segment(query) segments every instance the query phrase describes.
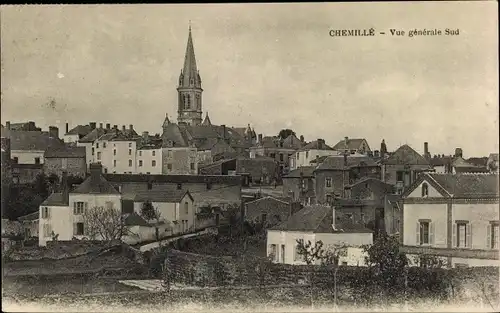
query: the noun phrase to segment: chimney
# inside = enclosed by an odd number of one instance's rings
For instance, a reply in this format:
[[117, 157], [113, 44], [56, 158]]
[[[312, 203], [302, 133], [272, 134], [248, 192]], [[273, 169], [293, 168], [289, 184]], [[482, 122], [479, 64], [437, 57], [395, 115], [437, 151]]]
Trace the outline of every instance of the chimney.
[[149, 135], [148, 131], [143, 131], [142, 136], [144, 140], [147, 140], [149, 136]]
[[124, 125], [122, 125], [122, 131], [125, 132], [126, 128], [126, 126]]
[[110, 123], [106, 123], [106, 129], [110, 129]]
[[428, 142], [424, 142], [424, 157], [427, 159], [430, 154], [429, 153], [428, 146]]
[[49, 126], [49, 136], [53, 138], [59, 138], [58, 133], [58, 128], [54, 126]]
[[347, 166], [348, 162], [347, 161], [348, 155], [346, 152], [344, 155], [344, 166]]
[[332, 227], [335, 231], [336, 220], [336, 217], [335, 206], [333, 206], [332, 209]]
[[118, 129], [118, 125], [114, 125], [113, 128], [113, 129], [117, 130]]
[[348, 143], [348, 138], [347, 135], [344, 139], [344, 143], [347, 149]]
[[380, 156], [379, 151], [380, 150], [375, 150], [374, 153], [374, 157], [377, 158]]
[[260, 133], [258, 136], [258, 142], [261, 143], [262, 143], [263, 137], [262, 133], [261, 135]]
[[103, 127], [103, 123], [100, 123], [100, 127], [98, 128], [102, 129]]
[[133, 129], [133, 124], [130, 124], [129, 126], [129, 130], [132, 131]]
[[96, 122], [90, 122], [89, 125], [92, 131], [93, 130], [96, 128]]
[[7, 130], [10, 130], [11, 126], [11, 124], [9, 120], [8, 122], [7, 120], [6, 125]]
[[300, 140], [303, 144], [305, 140], [303, 135], [300, 136]]
[[323, 140], [321, 139], [317, 139], [318, 147], [319, 150], [323, 149]]
[[91, 177], [90, 181], [91, 187], [92, 189], [97, 188], [100, 184], [100, 176], [102, 172], [102, 165], [98, 163], [91, 163], [90, 166], [90, 177]]
[[68, 180], [67, 171], [63, 171], [62, 174], [61, 183], [61, 187], [62, 197], [65, 202], [68, 202], [69, 200], [69, 184]]
[[66, 123], [65, 126], [65, 133], [68, 133], [69, 131], [69, 123]]
[[463, 152], [461, 148], [456, 148], [455, 151], [455, 157], [463, 157]]

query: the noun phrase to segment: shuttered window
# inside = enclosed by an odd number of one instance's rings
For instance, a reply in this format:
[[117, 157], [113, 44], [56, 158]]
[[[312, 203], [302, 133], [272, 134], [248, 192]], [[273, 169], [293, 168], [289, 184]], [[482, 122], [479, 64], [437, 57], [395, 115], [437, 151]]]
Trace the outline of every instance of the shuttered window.
[[434, 224], [429, 220], [423, 220], [425, 221], [420, 221], [416, 223], [416, 241], [417, 245], [432, 245], [434, 242]]

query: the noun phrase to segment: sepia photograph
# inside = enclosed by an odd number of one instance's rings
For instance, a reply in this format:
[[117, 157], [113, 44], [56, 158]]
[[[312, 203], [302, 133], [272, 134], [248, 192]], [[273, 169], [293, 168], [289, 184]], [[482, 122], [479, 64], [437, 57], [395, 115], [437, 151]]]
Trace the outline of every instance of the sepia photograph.
[[498, 1], [391, 2], [174, 4], [0, 5], [1, 57], [1, 166], [2, 312], [496, 312], [500, 311], [499, 98]]

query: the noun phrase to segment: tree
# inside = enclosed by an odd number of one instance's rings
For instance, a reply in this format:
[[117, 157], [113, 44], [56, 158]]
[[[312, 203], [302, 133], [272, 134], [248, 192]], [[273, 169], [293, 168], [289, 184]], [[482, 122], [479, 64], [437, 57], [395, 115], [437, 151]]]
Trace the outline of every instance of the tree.
[[280, 131], [278, 135], [279, 138], [283, 140], [287, 138], [288, 136], [292, 135], [296, 135], [296, 134], [293, 130], [289, 129], [284, 129], [280, 130]]
[[47, 176], [43, 173], [41, 173], [36, 176], [34, 183], [34, 189], [35, 193], [43, 199], [47, 198], [49, 194], [49, 184]]
[[141, 210], [141, 216], [148, 221], [153, 220], [156, 222], [155, 229], [155, 237], [157, 241], [160, 239], [158, 226], [157, 225], [159, 222], [161, 217], [161, 213], [158, 208], [154, 207], [152, 203], [149, 201], [147, 201], [143, 203]]
[[84, 228], [85, 235], [94, 240], [96, 239], [106, 241], [120, 240], [127, 235], [133, 234], [124, 223], [124, 218], [120, 210], [112, 207], [105, 208], [96, 206], [85, 210], [83, 214]]

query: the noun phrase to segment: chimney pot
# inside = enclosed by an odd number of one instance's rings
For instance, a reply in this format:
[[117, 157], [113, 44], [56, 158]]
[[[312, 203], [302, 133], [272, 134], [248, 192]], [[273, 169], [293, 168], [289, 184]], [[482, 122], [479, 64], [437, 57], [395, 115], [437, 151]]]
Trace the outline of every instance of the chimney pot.
[[104, 128], [103, 127], [103, 123], [98, 124], [100, 125], [100, 129]]
[[118, 125], [114, 125], [113, 127], [114, 129], [118, 129]]
[[96, 128], [96, 122], [90, 122], [89, 125], [92, 131], [93, 130]]
[[143, 139], [148, 139], [149, 135], [149, 132], [147, 131], [143, 131], [142, 135], [143, 137]]
[[130, 124], [129, 126], [129, 130], [133, 130], [133, 124]]
[[53, 138], [59, 138], [58, 133], [58, 128], [54, 126], [49, 126], [49, 136]]
[[110, 129], [110, 123], [106, 123], [106, 129]]
[[126, 126], [124, 125], [122, 125], [122, 131], [125, 131], [126, 130]]
[[11, 125], [10, 121], [7, 121], [6, 123], [6, 127], [9, 131], [11, 129]]
[[69, 123], [66, 123], [65, 126], [65, 133], [68, 133], [69, 131]]

